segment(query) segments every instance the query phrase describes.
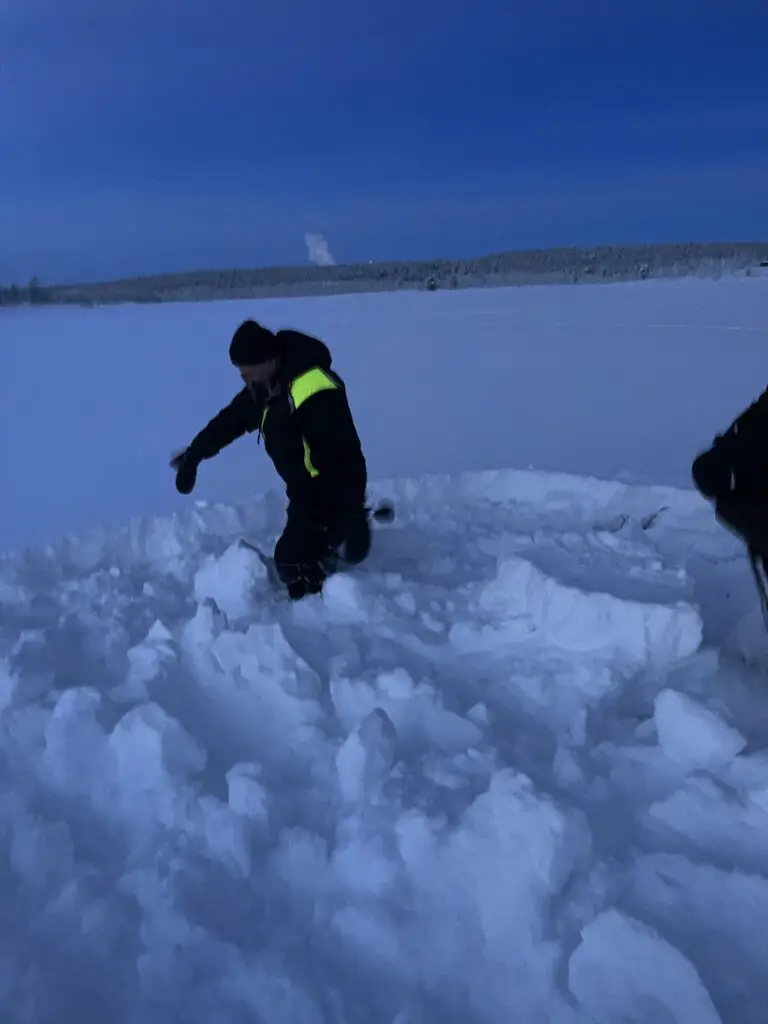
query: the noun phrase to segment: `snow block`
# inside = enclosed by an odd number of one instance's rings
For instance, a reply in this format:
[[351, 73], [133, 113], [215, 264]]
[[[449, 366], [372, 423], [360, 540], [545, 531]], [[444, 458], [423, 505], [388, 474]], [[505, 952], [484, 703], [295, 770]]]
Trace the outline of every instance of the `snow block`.
[[750, 874], [729, 866], [718, 867], [708, 863], [695, 863], [685, 856], [674, 854], [654, 854], [639, 857], [632, 865], [629, 887], [623, 892], [630, 905], [627, 909], [637, 908], [646, 922], [668, 936], [673, 936], [696, 954], [696, 965], [726, 1019], [743, 1024], [763, 1024], [768, 998], [768, 978], [765, 971], [768, 943], [764, 923], [768, 918], [768, 880], [757, 873]]
[[233, 678], [239, 677], [250, 683], [254, 683], [262, 689], [270, 683], [286, 694], [297, 697], [316, 695], [318, 687], [318, 679], [316, 673], [296, 652], [288, 642], [280, 625], [273, 624], [253, 625], [244, 633], [223, 630], [211, 644], [211, 652], [222, 670]]
[[264, 764], [274, 757], [278, 763], [292, 763], [305, 756], [315, 758], [320, 737], [317, 730], [324, 713], [318, 700], [322, 690], [319, 676], [289, 645], [280, 626], [276, 624], [253, 625], [245, 632], [224, 629], [210, 644], [208, 661], [199, 655], [198, 679], [222, 730], [229, 730], [244, 744], [243, 751], [249, 761], [257, 754]]
[[359, 583], [350, 575], [340, 572], [329, 577], [324, 584], [322, 594], [322, 600], [326, 610], [335, 621], [365, 624], [369, 619]]
[[252, 763], [240, 763], [233, 766], [226, 774], [226, 780], [228, 787], [228, 805], [235, 814], [248, 818], [265, 826], [269, 823], [267, 804], [267, 792], [260, 780], [261, 770], [258, 764]]
[[198, 605], [209, 599], [231, 620], [239, 620], [248, 616], [252, 607], [254, 589], [267, 583], [267, 571], [257, 553], [238, 543], [232, 543], [220, 557], [209, 557], [201, 569], [196, 573], [194, 581], [194, 594]]
[[351, 732], [337, 753], [336, 764], [341, 792], [344, 800], [350, 802], [368, 801], [375, 803], [379, 802], [381, 787], [393, 766], [397, 735], [395, 727], [387, 713], [380, 708], [376, 708]]
[[654, 802], [648, 809], [648, 820], [693, 843], [700, 852], [728, 861], [750, 871], [763, 871], [768, 857], [768, 814], [760, 802], [760, 793], [753, 790], [743, 791], [735, 788], [731, 782], [692, 773], [676, 791], [664, 799]]
[[92, 687], [77, 687], [66, 691], [59, 697], [45, 725], [44, 734], [44, 748], [39, 767], [48, 784], [57, 790], [79, 795], [90, 794], [107, 771], [106, 734], [98, 719], [102, 706], [102, 696]]
[[249, 840], [251, 831], [246, 817], [235, 813], [229, 805], [208, 794], [198, 797], [197, 806], [193, 805], [193, 815], [191, 823], [184, 822], [183, 826], [190, 841], [240, 880], [244, 880], [250, 875], [252, 868], [252, 859]]
[[126, 713], [115, 726], [109, 738], [109, 744], [114, 760], [115, 781], [127, 790], [142, 792], [152, 791], [171, 794], [180, 781], [186, 781], [188, 776], [202, 771], [206, 763], [206, 752], [186, 731], [177, 720], [171, 717], [157, 704], [147, 703]]
[[[164, 663], [173, 658], [174, 653], [171, 645], [172, 635], [160, 621], [156, 620], [142, 643], [128, 649], [126, 653], [129, 665], [124, 692], [134, 691], [140, 695], [142, 685], [156, 679]], [[115, 690], [110, 695], [115, 697]]]
[[179, 517], [172, 516], [166, 518], [156, 517], [148, 519], [136, 519], [129, 524], [129, 549], [136, 562], [147, 562], [157, 571], [171, 575], [183, 576], [190, 550], [194, 550], [190, 543], [195, 532], [191, 520], [187, 520], [186, 530]]
[[723, 1024], [696, 969], [684, 955], [650, 928], [612, 907], [601, 914], [582, 930], [582, 941], [569, 960], [569, 985], [572, 992], [593, 1020], [600, 1021], [620, 1021], [624, 1024], [648, 1024], [652, 1021], [664, 1021], [668, 1024]]
[[742, 751], [746, 744], [745, 737], [700, 703], [687, 695], [670, 689], [664, 689], [656, 696], [654, 717], [660, 746], [667, 757], [689, 769], [708, 769], [714, 772], [725, 767]]
[[438, 916], [475, 922], [490, 953], [508, 959], [511, 948], [519, 955], [536, 956], [530, 947], [545, 941], [551, 901], [590, 860], [592, 855], [591, 831], [583, 813], [563, 806], [536, 790], [528, 776], [504, 768], [493, 775], [488, 789], [474, 800], [445, 839], [434, 834], [431, 825], [418, 815], [402, 819], [398, 828], [400, 851], [410, 877], [424, 895], [433, 894], [439, 905]]
[[648, 667], [665, 667], [695, 652], [702, 642], [702, 623], [698, 612], [688, 604], [663, 605], [625, 600], [606, 593], [589, 593], [563, 584], [542, 572], [530, 562], [514, 556], [500, 558], [495, 579], [477, 589], [475, 600], [476, 612], [486, 625], [480, 627], [462, 622], [452, 628], [450, 638], [453, 645], [463, 651], [482, 652], [497, 646], [525, 642], [544, 643], [576, 655], [586, 655], [629, 672]]

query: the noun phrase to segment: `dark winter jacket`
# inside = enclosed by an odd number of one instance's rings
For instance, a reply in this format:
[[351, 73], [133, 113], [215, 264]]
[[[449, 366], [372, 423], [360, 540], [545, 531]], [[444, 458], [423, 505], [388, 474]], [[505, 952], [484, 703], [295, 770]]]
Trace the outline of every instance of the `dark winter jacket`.
[[768, 500], [768, 388], [740, 414], [723, 433], [716, 436], [710, 448], [698, 455], [693, 464], [693, 479], [698, 489], [707, 497], [716, 500]]
[[297, 331], [283, 330], [276, 335], [282, 349], [280, 370], [270, 389], [246, 386], [196, 436], [187, 451], [195, 461], [213, 457], [226, 446], [247, 433], [257, 432], [286, 487], [288, 499], [330, 524], [364, 506], [367, 481], [367, 469], [359, 438], [347, 399], [344, 382], [331, 368], [331, 353], [322, 341]]

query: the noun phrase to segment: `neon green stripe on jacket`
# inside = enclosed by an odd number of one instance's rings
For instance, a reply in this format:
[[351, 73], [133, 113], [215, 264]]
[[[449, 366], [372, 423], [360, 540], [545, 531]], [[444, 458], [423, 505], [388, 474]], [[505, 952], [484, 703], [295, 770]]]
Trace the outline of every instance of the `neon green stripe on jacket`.
[[[294, 406], [297, 410], [305, 401], [320, 391], [337, 389], [338, 385], [326, 372], [319, 368], [313, 368], [296, 377], [291, 383], [290, 391]], [[313, 466], [310, 449], [307, 441], [303, 437], [304, 459], [304, 465], [310, 477], [318, 477], [319, 471]]]

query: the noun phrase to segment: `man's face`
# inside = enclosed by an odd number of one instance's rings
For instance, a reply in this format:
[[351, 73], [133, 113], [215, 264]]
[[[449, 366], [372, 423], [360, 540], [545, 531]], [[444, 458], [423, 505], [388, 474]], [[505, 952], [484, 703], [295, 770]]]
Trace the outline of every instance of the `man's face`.
[[264, 385], [268, 383], [274, 375], [277, 365], [277, 359], [255, 365], [246, 366], [242, 366], [238, 368], [243, 381], [248, 385]]

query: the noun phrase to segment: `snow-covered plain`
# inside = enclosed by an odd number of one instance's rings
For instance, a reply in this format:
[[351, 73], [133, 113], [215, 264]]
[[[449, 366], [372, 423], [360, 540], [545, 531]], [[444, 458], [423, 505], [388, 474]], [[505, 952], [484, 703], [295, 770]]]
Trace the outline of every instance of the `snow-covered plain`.
[[[768, 282], [743, 280], [152, 308], [4, 313], [2, 432], [2, 532], [7, 542], [48, 541], [0, 558], [0, 886], [0, 1018], [4, 1021], [247, 1024], [619, 1024], [763, 1024], [768, 1003], [768, 658], [749, 569], [740, 549], [692, 490], [493, 467], [506, 462], [686, 484], [691, 454], [764, 386]], [[173, 487], [166, 456], [232, 393], [224, 339], [232, 324], [251, 311], [327, 336], [347, 379], [373, 465], [372, 496], [395, 498], [397, 521], [379, 529], [369, 564], [329, 581], [324, 594], [292, 606], [271, 594], [261, 564], [237, 538], [272, 544], [282, 524], [281, 493], [255, 495], [235, 506], [212, 500], [264, 457], [250, 440], [203, 469], [203, 495], [174, 505], [173, 515], [137, 518]], [[94, 526], [76, 538], [56, 540], [62, 525], [90, 517]], [[115, 519], [122, 501], [125, 524], [97, 527], [98, 518]], [[431, 462], [441, 475], [406, 478]], [[373, 323], [376, 345], [365, 351], [366, 323]]]
[[[70, 309], [5, 309], [0, 317], [0, 493], [13, 496], [14, 514], [0, 513], [0, 550], [132, 516], [171, 513], [188, 505], [168, 484], [167, 453], [183, 445], [233, 395], [239, 381], [226, 356], [233, 328], [246, 316], [258, 316], [271, 326], [296, 326], [325, 338], [348, 385], [373, 478], [521, 467], [689, 487], [691, 453], [763, 387], [766, 374], [768, 279], [732, 278], [715, 283], [691, 279], [602, 286], [539, 287], [427, 293], [421, 292], [302, 299]], [[236, 502], [274, 486], [273, 468], [251, 444], [236, 444], [202, 469], [196, 496]]]

